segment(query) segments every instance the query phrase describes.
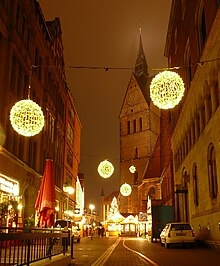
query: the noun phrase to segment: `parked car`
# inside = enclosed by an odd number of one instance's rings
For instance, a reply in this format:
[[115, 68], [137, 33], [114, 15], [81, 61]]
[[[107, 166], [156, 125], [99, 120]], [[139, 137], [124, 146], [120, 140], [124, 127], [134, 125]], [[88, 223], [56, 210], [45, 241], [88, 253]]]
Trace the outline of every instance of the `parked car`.
[[192, 228], [190, 224], [185, 222], [180, 222], [176, 223], [168, 223], [162, 231], [160, 235], [160, 239], [162, 247], [163, 245], [167, 248], [168, 248], [172, 245], [182, 244], [180, 245], [188, 244], [192, 246], [195, 246], [196, 242], [194, 233]]
[[[74, 236], [74, 242], [80, 242], [80, 228], [79, 230], [78, 226], [74, 225], [75, 224], [70, 221], [68, 221], [68, 225], [69, 235], [70, 238], [73, 234]], [[67, 227], [67, 221], [65, 220], [56, 220], [55, 227], [55, 228], [59, 228], [61, 230], [65, 230]]]

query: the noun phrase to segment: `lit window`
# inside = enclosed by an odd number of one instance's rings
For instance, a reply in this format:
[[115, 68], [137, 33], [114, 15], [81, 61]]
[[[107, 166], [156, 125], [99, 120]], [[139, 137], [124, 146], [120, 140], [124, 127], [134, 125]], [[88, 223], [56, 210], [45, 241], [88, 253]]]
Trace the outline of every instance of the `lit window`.
[[67, 136], [70, 143], [73, 144], [73, 130], [70, 124], [68, 122], [68, 128], [67, 133], [68, 131], [68, 136]]

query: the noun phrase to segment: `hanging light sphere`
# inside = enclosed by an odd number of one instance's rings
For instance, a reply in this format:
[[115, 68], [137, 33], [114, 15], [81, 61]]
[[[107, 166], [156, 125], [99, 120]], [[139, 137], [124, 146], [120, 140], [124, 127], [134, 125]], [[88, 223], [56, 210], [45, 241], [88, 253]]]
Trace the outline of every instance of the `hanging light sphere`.
[[131, 173], [135, 173], [136, 171], [136, 167], [133, 165], [129, 167], [129, 170]]
[[109, 160], [105, 160], [101, 162], [98, 167], [98, 172], [100, 176], [104, 178], [108, 178], [112, 175], [114, 171], [114, 167], [111, 162], [107, 161]]
[[184, 94], [184, 90], [185, 90], [183, 81], [181, 77], [175, 72], [167, 71], [163, 71], [155, 76], [152, 81], [150, 87], [150, 96], [154, 104], [158, 107], [162, 109], [168, 109], [172, 108], [178, 104], [182, 98]]
[[122, 184], [124, 185], [121, 185], [120, 189], [120, 193], [124, 196], [129, 196], [131, 194], [132, 190], [130, 185], [126, 183]]
[[27, 99], [28, 100], [22, 100], [16, 103], [12, 108], [10, 112], [10, 119], [13, 129], [20, 134], [27, 137], [33, 136], [39, 133], [42, 129], [44, 125], [44, 116], [40, 106], [31, 100]]

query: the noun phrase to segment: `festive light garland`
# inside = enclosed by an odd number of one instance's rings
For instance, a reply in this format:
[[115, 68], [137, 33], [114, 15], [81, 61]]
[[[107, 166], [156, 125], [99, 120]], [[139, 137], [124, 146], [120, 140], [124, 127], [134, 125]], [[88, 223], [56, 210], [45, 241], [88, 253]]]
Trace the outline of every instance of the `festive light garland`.
[[108, 178], [112, 175], [114, 171], [114, 167], [111, 162], [107, 161], [109, 160], [105, 160], [101, 162], [98, 167], [98, 172], [100, 176], [104, 178]]
[[132, 190], [131, 186], [129, 184], [125, 183], [122, 185], [121, 185], [120, 189], [120, 193], [124, 196], [129, 196], [131, 194]]
[[20, 134], [27, 137], [33, 136], [39, 133], [42, 129], [44, 125], [44, 116], [40, 106], [28, 98], [27, 100], [22, 100], [16, 103], [12, 108], [10, 112], [10, 118], [11, 124], [14, 130]]
[[152, 81], [150, 87], [150, 96], [154, 104], [158, 107], [162, 109], [169, 109], [174, 107], [179, 103], [182, 98], [184, 94], [184, 90], [185, 90], [183, 81], [179, 75], [175, 72], [169, 71], [163, 71], [155, 76]]

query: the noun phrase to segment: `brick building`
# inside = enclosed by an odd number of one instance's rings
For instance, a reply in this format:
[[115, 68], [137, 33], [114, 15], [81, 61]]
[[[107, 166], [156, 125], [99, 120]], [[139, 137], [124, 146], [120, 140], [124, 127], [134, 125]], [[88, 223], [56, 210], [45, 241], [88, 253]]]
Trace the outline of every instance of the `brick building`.
[[[18, 188], [18, 196], [23, 206], [23, 217], [28, 217], [35, 212], [34, 207], [37, 196], [44, 167], [47, 159], [53, 159], [54, 168], [57, 206], [59, 210], [56, 217], [61, 219], [66, 205], [67, 195], [65, 196], [63, 192], [63, 182], [70, 179], [74, 188], [78, 172], [78, 165], [80, 161], [80, 146], [81, 124], [74, 105], [74, 100], [66, 83], [62, 41], [62, 34], [60, 22], [58, 18], [52, 21], [45, 21], [43, 14], [38, 1], [34, 0], [15, 0], [13, 1], [0, 1], [0, 8], [0, 120], [0, 171], [1, 201], [6, 201], [10, 196], [14, 196], [9, 187], [16, 185]], [[41, 107], [44, 114], [45, 122], [44, 128], [38, 135], [31, 137], [25, 137], [14, 131], [10, 123], [9, 116], [12, 107], [17, 101], [28, 98], [28, 86], [31, 85], [30, 98], [37, 103]], [[75, 194], [70, 199], [70, 206], [74, 208]]]
[[[171, 133], [169, 117], [169, 113], [158, 109], [152, 102], [150, 98], [150, 83], [152, 79], [148, 73], [148, 68], [143, 48], [142, 40], [140, 35], [139, 48], [134, 71], [131, 76], [123, 102], [120, 115], [120, 184], [129, 183], [132, 187], [132, 192], [130, 196], [125, 197], [120, 194], [119, 209], [121, 213], [128, 213], [137, 214], [140, 212], [146, 212], [148, 195], [154, 200], [160, 200], [155, 204], [173, 205], [172, 189], [173, 179], [171, 157], [172, 157], [170, 143]], [[136, 169], [135, 173], [130, 173], [129, 168], [132, 164]]]
[[171, 123], [173, 132], [171, 142], [174, 162], [175, 215], [177, 221], [189, 221], [193, 226], [197, 238], [208, 243], [219, 242], [220, 240], [219, 220], [220, 214], [220, 197], [219, 193], [220, 181], [220, 148], [219, 144], [220, 128], [220, 111], [219, 107], [220, 91], [219, 87], [220, 25], [220, 14], [219, 1], [213, 0], [197, 0], [193, 1], [179, 0], [173, 0], [172, 5], [165, 50], [165, 54], [168, 59], [169, 67], [181, 67], [177, 71], [184, 81], [186, 90], [184, 97], [180, 104], [171, 111]]

